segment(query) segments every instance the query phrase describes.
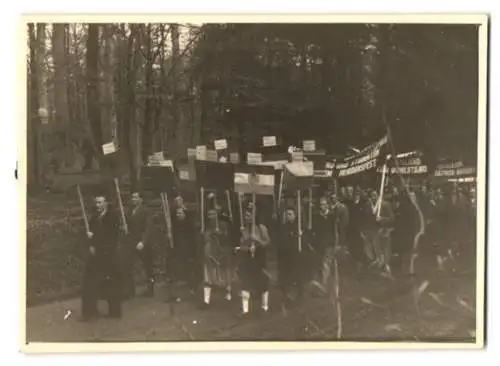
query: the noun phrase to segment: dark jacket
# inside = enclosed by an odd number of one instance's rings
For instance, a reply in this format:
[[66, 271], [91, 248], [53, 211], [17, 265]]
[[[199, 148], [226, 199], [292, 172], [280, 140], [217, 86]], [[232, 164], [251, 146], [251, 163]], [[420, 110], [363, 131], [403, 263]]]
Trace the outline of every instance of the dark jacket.
[[143, 204], [134, 212], [132, 209], [127, 216], [127, 221], [129, 228], [129, 237], [133, 245], [137, 245], [137, 243], [142, 242], [145, 247], [152, 245], [152, 232], [153, 224], [152, 215], [149, 209]]
[[95, 256], [91, 256], [89, 260], [93, 261], [97, 265], [97, 269], [101, 275], [111, 275], [116, 268], [117, 264], [117, 255], [119, 232], [119, 223], [118, 216], [109, 206], [107, 211], [101, 218], [98, 213], [92, 216], [89, 222], [90, 231], [94, 234], [90, 241], [89, 246], [95, 247]]
[[329, 211], [325, 216], [317, 212], [314, 216], [313, 227], [313, 246], [315, 250], [322, 252], [328, 247], [332, 247], [335, 245], [336, 235], [335, 222], [335, 218], [333, 214]]

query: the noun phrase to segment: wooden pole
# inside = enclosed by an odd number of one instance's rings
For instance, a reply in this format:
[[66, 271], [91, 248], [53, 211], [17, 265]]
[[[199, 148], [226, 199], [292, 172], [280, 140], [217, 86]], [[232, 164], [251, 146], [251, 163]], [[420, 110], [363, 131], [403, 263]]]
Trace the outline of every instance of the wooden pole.
[[309, 188], [309, 204], [308, 221], [308, 229], [311, 230], [312, 230], [312, 220], [313, 204], [312, 199], [313, 201], [312, 188]]
[[172, 224], [171, 220], [169, 202], [167, 193], [165, 192], [166, 193], [161, 193], [162, 205], [163, 210], [167, 229], [167, 234], [169, 241], [170, 247], [173, 248], [174, 246], [172, 231]]
[[298, 235], [298, 249], [300, 253], [302, 250], [302, 244], [301, 225], [301, 194], [300, 190], [297, 190], [297, 211], [298, 215], [297, 215]]
[[204, 212], [204, 203], [205, 199], [204, 194], [204, 189], [202, 186], [200, 189], [200, 215], [201, 231], [202, 235], [205, 231]]
[[231, 222], [233, 222], [232, 204], [231, 199], [231, 195], [229, 190], [226, 190], [226, 196], [228, 208], [229, 219], [230, 217]]
[[238, 202], [239, 210], [240, 224], [240, 228], [242, 228], [244, 227], [243, 214], [243, 209], [242, 194], [240, 193], [238, 193]]
[[387, 168], [387, 164], [385, 163], [383, 167], [382, 178], [380, 189], [379, 198], [377, 204], [378, 204], [377, 211], [377, 218], [381, 217], [380, 216], [381, 208], [383, 197], [385, 180]]
[[83, 198], [79, 184], [77, 184], [77, 191], [79, 198], [81, 208], [85, 226], [86, 231], [89, 232], [90, 230], [88, 218], [86, 213], [85, 206]]
[[256, 193], [254, 192], [252, 192], [252, 234], [255, 235], [256, 217]]
[[126, 220], [125, 213], [122, 200], [120, 191], [118, 178], [114, 178], [115, 187], [117, 195], [118, 202], [121, 214], [122, 221], [124, 228], [125, 233], [128, 234], [128, 226]]
[[283, 187], [284, 171], [285, 167], [283, 167], [283, 168], [280, 175], [280, 183], [278, 193], [278, 208], [281, 207], [281, 203]]
[[213, 203], [214, 209], [216, 213], [215, 219], [216, 223], [216, 230], [218, 233], [219, 229], [219, 214], [217, 210], [217, 199], [216, 192], [214, 192]]

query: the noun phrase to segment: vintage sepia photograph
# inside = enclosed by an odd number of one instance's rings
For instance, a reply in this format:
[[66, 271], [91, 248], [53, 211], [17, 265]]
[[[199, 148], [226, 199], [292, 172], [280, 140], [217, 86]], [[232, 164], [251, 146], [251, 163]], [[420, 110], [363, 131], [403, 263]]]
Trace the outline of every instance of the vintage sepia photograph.
[[158, 350], [357, 348], [435, 347], [476, 348], [484, 347], [487, 57], [488, 19], [486, 15], [258, 16], [23, 16], [20, 26], [19, 50], [26, 122], [21, 141], [26, 150], [19, 167], [25, 218], [21, 245], [21, 260], [22, 352], [56, 352]]

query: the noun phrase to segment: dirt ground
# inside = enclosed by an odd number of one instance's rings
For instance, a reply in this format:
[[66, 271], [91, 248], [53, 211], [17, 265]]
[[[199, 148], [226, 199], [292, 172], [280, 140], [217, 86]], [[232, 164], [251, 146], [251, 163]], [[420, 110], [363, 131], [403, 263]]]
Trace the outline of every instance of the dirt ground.
[[[90, 323], [79, 323], [79, 300], [73, 299], [31, 307], [27, 311], [27, 342], [71, 342], [94, 341], [100, 342], [147, 341], [224, 341], [252, 340], [289, 341], [337, 340], [337, 324], [335, 308], [328, 298], [318, 297], [312, 288], [303, 305], [285, 314], [281, 311], [279, 290], [272, 289], [270, 302], [271, 310], [270, 314], [260, 314], [258, 300], [253, 306], [253, 314], [248, 320], [235, 317], [239, 310], [240, 302], [236, 295], [230, 303], [223, 299], [221, 294], [215, 293], [212, 307], [206, 311], [198, 309], [198, 299], [190, 297], [182, 287], [177, 290], [182, 301], [171, 303], [165, 302], [167, 288], [160, 284], [153, 299], [137, 298], [127, 301], [124, 305], [124, 318], [120, 320], [100, 319]], [[475, 272], [463, 269], [441, 273], [429, 270], [413, 282], [407, 275], [389, 279], [369, 273], [361, 276], [345, 273], [341, 285], [342, 330], [341, 341], [450, 341], [475, 342]], [[104, 314], [107, 306], [103, 302], [99, 307]]]

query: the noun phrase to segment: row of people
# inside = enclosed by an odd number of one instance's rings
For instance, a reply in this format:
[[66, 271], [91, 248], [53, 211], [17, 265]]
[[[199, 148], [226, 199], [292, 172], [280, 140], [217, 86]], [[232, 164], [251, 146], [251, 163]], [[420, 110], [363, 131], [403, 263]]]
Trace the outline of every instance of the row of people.
[[[225, 291], [225, 298], [230, 301], [233, 296], [233, 285], [238, 277], [241, 290], [241, 308], [243, 316], [249, 314], [250, 297], [255, 296], [261, 299], [261, 309], [266, 313], [269, 309], [269, 274], [267, 270], [269, 258], [275, 256], [278, 264], [278, 285], [286, 300], [293, 287], [297, 288], [300, 300], [305, 284], [314, 279], [324, 290], [331, 275], [332, 261], [335, 250], [342, 248], [350, 252], [360, 268], [364, 266], [375, 266], [388, 273], [392, 265], [401, 266], [402, 258], [408, 253], [418, 226], [418, 215], [411, 200], [417, 200], [425, 213], [427, 223], [441, 220], [440, 212], [458, 211], [453, 199], [442, 209], [444, 198], [431, 197], [427, 191], [409, 192], [396, 190], [386, 191], [380, 203], [376, 190], [364, 191], [360, 188], [348, 187], [340, 195], [328, 194], [321, 197], [313, 209], [312, 228], [305, 223], [298, 224], [296, 205], [287, 206], [282, 215], [263, 220], [264, 210], [257, 210], [257, 220], [253, 220], [252, 201], [243, 206], [243, 223], [232, 220], [222, 206], [216, 205], [208, 210], [202, 236], [197, 213], [188, 210], [180, 196], [173, 201], [172, 228], [174, 247], [166, 253], [169, 278], [185, 280], [194, 295], [199, 286], [204, 290], [201, 303], [204, 308], [210, 306], [213, 287], [222, 287]], [[155, 285], [155, 262], [159, 255], [157, 243], [163, 241], [155, 234], [151, 210], [147, 208], [139, 192], [133, 192], [131, 196], [131, 209], [127, 212], [128, 234], [121, 240], [118, 216], [111, 208], [105, 194], [95, 196], [96, 213], [90, 220], [88, 259], [84, 275], [82, 297], [82, 314], [85, 321], [97, 316], [97, 300], [102, 293], [109, 303], [109, 317], [121, 317], [121, 302], [126, 298], [134, 295], [135, 286], [131, 269], [135, 260], [140, 259], [149, 281], [144, 296], [153, 296]], [[442, 232], [445, 227], [438, 223], [436, 232]], [[431, 236], [442, 235], [432, 232]]]

